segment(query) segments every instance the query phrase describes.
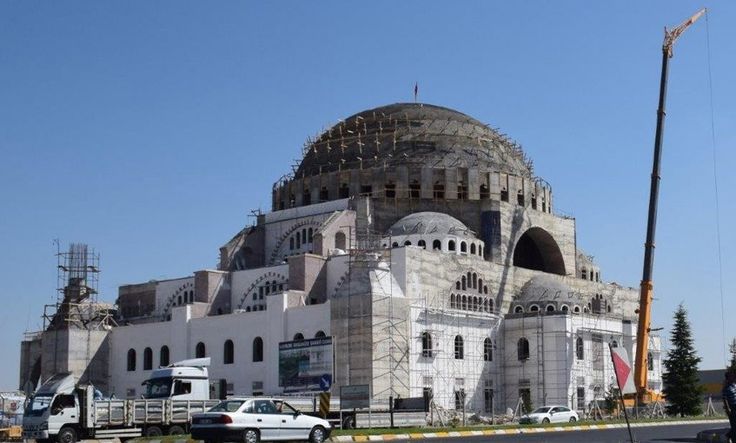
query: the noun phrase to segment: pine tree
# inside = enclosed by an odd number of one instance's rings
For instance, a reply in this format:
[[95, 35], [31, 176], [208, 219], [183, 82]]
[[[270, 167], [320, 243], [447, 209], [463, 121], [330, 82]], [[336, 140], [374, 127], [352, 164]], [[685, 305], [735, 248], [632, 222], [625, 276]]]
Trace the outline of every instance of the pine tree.
[[674, 315], [674, 323], [670, 337], [671, 347], [664, 362], [665, 370], [663, 377], [663, 392], [668, 403], [667, 414], [685, 416], [702, 414], [702, 397], [703, 387], [699, 384], [698, 369], [698, 364], [702, 359], [696, 355], [686, 309], [680, 304]]
[[729, 351], [731, 355], [730, 363], [729, 364], [727, 368], [728, 369], [736, 371], [736, 338], [733, 338], [730, 344], [729, 345]]

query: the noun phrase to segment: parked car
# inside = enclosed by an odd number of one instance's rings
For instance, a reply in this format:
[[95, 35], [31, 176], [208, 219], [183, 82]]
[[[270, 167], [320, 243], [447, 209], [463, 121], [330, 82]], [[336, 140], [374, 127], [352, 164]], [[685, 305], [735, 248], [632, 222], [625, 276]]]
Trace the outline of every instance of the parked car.
[[194, 440], [203, 440], [207, 443], [228, 441], [248, 443], [255, 443], [259, 441], [290, 440], [307, 440], [313, 443], [322, 443], [328, 438], [331, 432], [331, 427], [328, 421], [303, 414], [281, 399], [261, 397], [255, 398], [232, 398], [223, 401], [205, 413], [197, 414], [192, 417], [191, 434]]
[[546, 423], [575, 422], [579, 420], [578, 413], [564, 406], [543, 406], [520, 418], [519, 423], [524, 424]]

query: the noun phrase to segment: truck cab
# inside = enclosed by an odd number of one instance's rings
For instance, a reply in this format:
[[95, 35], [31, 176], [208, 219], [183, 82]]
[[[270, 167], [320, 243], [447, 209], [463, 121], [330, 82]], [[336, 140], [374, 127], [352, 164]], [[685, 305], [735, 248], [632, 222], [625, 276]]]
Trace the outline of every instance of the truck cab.
[[207, 367], [210, 363], [210, 358], [200, 358], [177, 362], [167, 367], [157, 369], [153, 371], [150, 378], [142, 383], [146, 388], [143, 397], [147, 399], [196, 400], [210, 399], [210, 387]]
[[49, 378], [34, 394], [26, 406], [23, 419], [23, 437], [35, 439], [40, 442], [47, 441], [51, 435], [58, 435], [60, 430], [66, 426], [74, 426], [78, 423], [80, 414], [78, 397], [75, 391], [76, 383], [75, 377], [68, 373], [60, 373]]

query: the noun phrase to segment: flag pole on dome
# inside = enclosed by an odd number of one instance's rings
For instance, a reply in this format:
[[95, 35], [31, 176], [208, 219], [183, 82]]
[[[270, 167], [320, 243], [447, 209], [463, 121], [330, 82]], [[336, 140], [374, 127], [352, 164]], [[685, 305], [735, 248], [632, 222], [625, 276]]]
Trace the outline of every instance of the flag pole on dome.
[[417, 102], [418, 92], [418, 82], [415, 82], [414, 91], [414, 100], [415, 104]]

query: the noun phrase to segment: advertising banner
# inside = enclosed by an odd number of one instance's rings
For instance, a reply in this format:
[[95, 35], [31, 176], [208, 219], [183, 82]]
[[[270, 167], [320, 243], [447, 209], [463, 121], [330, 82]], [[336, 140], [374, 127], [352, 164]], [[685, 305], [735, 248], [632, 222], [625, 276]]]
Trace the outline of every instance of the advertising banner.
[[279, 343], [279, 386], [283, 388], [285, 393], [294, 392], [329, 391], [332, 385], [333, 369], [333, 344], [332, 337], [317, 338], [295, 341], [283, 342]]

